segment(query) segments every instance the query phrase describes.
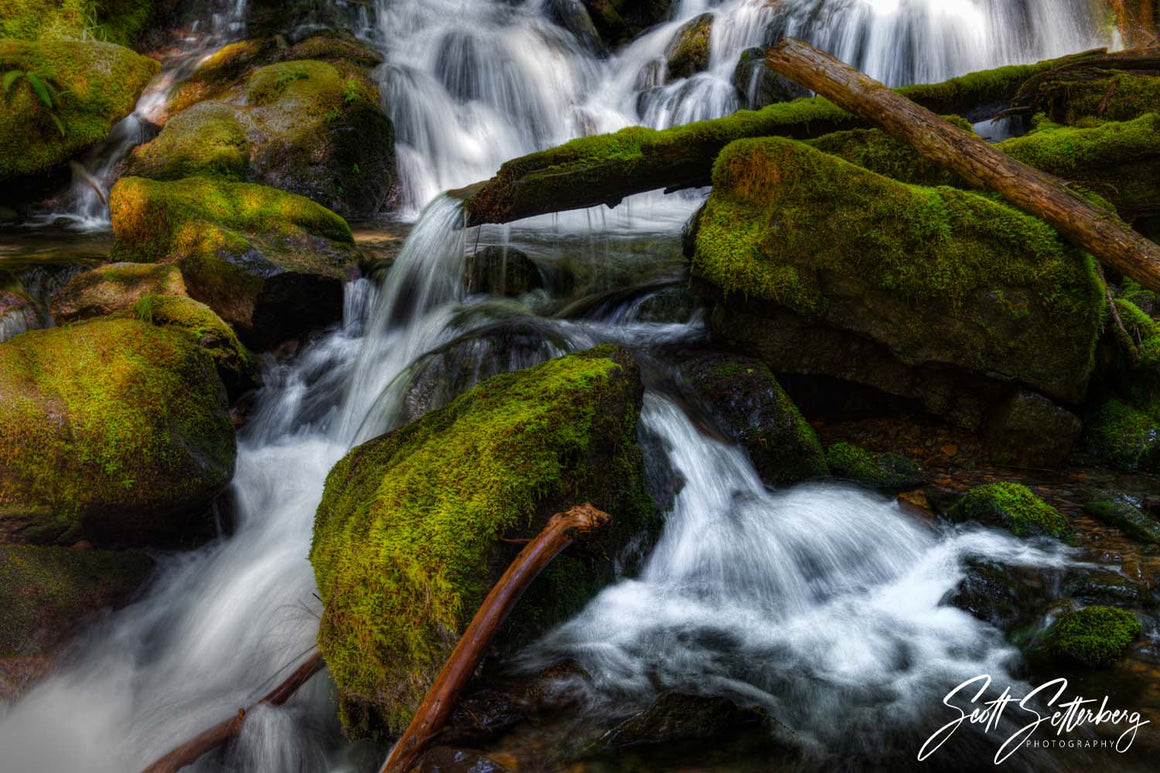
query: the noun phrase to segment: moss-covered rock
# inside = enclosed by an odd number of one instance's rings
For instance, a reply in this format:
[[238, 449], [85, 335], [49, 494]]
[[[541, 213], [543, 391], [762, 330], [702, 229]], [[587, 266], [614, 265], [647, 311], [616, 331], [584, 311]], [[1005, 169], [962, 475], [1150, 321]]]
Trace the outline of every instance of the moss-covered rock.
[[828, 470], [822, 446], [815, 433], [765, 364], [756, 359], [727, 355], [707, 355], [682, 362], [680, 373], [697, 394], [699, 399], [727, 435], [745, 448], [763, 480], [771, 485], [784, 486], [827, 475]]
[[989, 197], [948, 187], [928, 188], [899, 183], [792, 140], [769, 138], [736, 141], [720, 153], [715, 166], [713, 192], [698, 219], [692, 271], [718, 302], [708, 318], [712, 327], [733, 342], [761, 356], [775, 371], [834, 376], [918, 401], [926, 409], [967, 427], [978, 427], [1001, 382], [1019, 381], [1065, 403], [1077, 401], [1085, 394], [1104, 312], [1103, 287], [1091, 258], [1069, 244], [1046, 224]]
[[120, 179], [109, 197], [116, 243], [113, 256], [121, 261], [174, 263], [181, 269], [190, 296], [209, 305], [250, 345], [263, 348], [340, 319], [343, 282], [357, 273], [357, 255], [350, 229], [340, 216], [305, 198], [261, 185], [194, 178], [165, 182], [128, 177]]
[[1036, 78], [1024, 87], [1020, 100], [1032, 111], [1045, 114], [1051, 121], [1074, 125], [1104, 121], [1131, 121], [1146, 114], [1160, 111], [1160, 77], [1143, 72], [1104, 70], [1093, 67], [1076, 66], [1058, 70], [1049, 75]]
[[614, 559], [632, 538], [655, 526], [654, 508], [643, 483], [642, 457], [634, 436], [642, 395], [638, 368], [622, 349], [606, 346], [491, 379], [418, 421], [355, 448], [331, 471], [316, 519], [311, 557], [324, 607], [318, 642], [340, 691], [341, 713], [348, 732], [357, 735], [402, 730], [482, 599], [519, 548], [506, 540], [535, 536], [552, 512], [587, 501], [613, 515], [613, 523], [593, 537], [598, 547], [560, 556], [541, 574], [501, 631], [501, 649], [519, 645], [577, 611], [599, 587], [613, 578]]
[[174, 5], [173, 0], [103, 0], [99, 4], [87, 0], [0, 0], [0, 37], [28, 40], [55, 39], [80, 39], [89, 38], [129, 46], [135, 43], [160, 11]]
[[175, 113], [156, 139], [136, 151], [130, 173], [159, 180], [198, 175], [251, 180], [303, 195], [345, 216], [371, 216], [385, 209], [396, 185], [393, 126], [381, 106], [380, 90], [369, 74], [382, 57], [349, 36], [326, 34], [313, 36], [291, 47], [273, 39], [257, 39], [226, 45], [200, 65], [197, 71], [176, 90], [169, 109]]
[[898, 492], [915, 488], [925, 483], [928, 478], [917, 464], [903, 455], [891, 452], [872, 452], [850, 443], [840, 442], [830, 445], [826, 450], [825, 459], [831, 474], [838, 478], [883, 491]]
[[1160, 523], [1145, 513], [1140, 506], [1140, 501], [1122, 493], [1102, 491], [1084, 505], [1085, 512], [1101, 521], [1117, 527], [1134, 538], [1143, 542], [1160, 544]]
[[740, 56], [732, 77], [732, 82], [747, 109], [757, 110], [772, 104], [791, 101], [795, 99], [809, 96], [809, 91], [800, 86], [790, 79], [770, 69], [765, 63], [765, 50], [759, 47], [746, 48]]
[[52, 314], [57, 324], [106, 315], [127, 308], [145, 294], [185, 296], [186, 288], [180, 270], [174, 266], [158, 264], [134, 263], [111, 263], [83, 272], [71, 278], [61, 291], [52, 300]]
[[710, 43], [714, 16], [706, 12], [690, 20], [678, 30], [666, 51], [666, 80], [671, 81], [692, 76], [707, 69], [710, 61]]
[[1080, 442], [1080, 447], [1085, 457], [1094, 462], [1127, 472], [1160, 472], [1160, 422], [1147, 413], [1118, 398], [1109, 397], [1096, 404], [1084, 418], [1084, 430]]
[[209, 357], [184, 332], [152, 326], [132, 319], [103, 319], [57, 328], [27, 332], [0, 346], [0, 457], [0, 533], [17, 542], [71, 544], [81, 538], [96, 543], [148, 543], [212, 530], [212, 520], [205, 518], [209, 504], [231, 479], [235, 453], [234, 431], [226, 411], [226, 393]]
[[[23, 72], [0, 99], [4, 102], [0, 115], [0, 180], [39, 173], [59, 165], [85, 148], [106, 138], [113, 123], [132, 111], [141, 92], [159, 69], [158, 63], [120, 46], [109, 43], [58, 40], [38, 42], [0, 40], [0, 73]], [[47, 91], [49, 108], [27, 75], [33, 74]]]
[[1064, 613], [1052, 624], [1045, 637], [1045, 649], [1056, 659], [1066, 665], [1089, 667], [1109, 667], [1142, 632], [1142, 626], [1132, 612], [1114, 607], [1094, 606]]
[[645, 29], [665, 20], [672, 0], [581, 0], [598, 32], [608, 45], [613, 46], [627, 42], [638, 35]]
[[1057, 510], [1046, 503], [1025, 486], [1021, 484], [1005, 482], [978, 486], [967, 493], [951, 508], [948, 514], [951, 519], [957, 522], [974, 521], [1007, 529], [1017, 536], [1028, 537], [1045, 535], [1069, 540], [1073, 532], [1070, 522]]
[[171, 180], [196, 176], [215, 177], [226, 180], [242, 181], [246, 179], [249, 162], [248, 138], [234, 107], [216, 102], [201, 102], [170, 118], [161, 132], [155, 139], [135, 149], [126, 167], [126, 175], [161, 180]]

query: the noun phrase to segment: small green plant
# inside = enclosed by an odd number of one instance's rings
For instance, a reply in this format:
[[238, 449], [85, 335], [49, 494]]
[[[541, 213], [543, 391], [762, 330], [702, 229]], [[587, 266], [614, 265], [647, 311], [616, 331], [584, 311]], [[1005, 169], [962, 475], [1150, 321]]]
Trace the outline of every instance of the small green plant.
[[333, 107], [326, 112], [323, 117], [325, 122], [329, 123], [337, 120], [340, 116], [341, 112], [338, 107]]
[[157, 297], [153, 294], [147, 294], [142, 296], [133, 304], [132, 309], [133, 314], [141, 321], [147, 323], [152, 324], [154, 320], [154, 313], [157, 309], [158, 305]]
[[48, 112], [49, 116], [62, 137], [66, 134], [65, 126], [55, 111], [60, 102], [60, 92], [49, 78], [33, 72], [16, 69], [4, 72], [0, 82], [5, 98], [9, 98], [14, 86], [22, 80], [28, 84], [35, 96]]

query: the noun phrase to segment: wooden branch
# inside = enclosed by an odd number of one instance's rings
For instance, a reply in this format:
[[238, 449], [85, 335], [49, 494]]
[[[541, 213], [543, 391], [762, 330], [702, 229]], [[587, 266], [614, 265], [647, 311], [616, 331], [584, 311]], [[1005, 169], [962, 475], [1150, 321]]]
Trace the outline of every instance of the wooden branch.
[[1061, 180], [1016, 161], [965, 130], [959, 128], [831, 56], [797, 39], [786, 39], [767, 52], [766, 61], [770, 67], [858, 115], [914, 148], [919, 154], [943, 164], [973, 183], [996, 191], [1021, 210], [1041, 218], [1104, 263], [1136, 281], [1149, 290], [1160, 291], [1160, 246], [1138, 234], [1112, 213], [1098, 207], [1066, 187]]
[[[172, 750], [144, 769], [143, 773], [175, 773], [182, 768], [192, 764], [205, 754], [225, 745], [239, 735], [248, 709], [239, 709], [236, 715], [206, 730]], [[315, 650], [290, 676], [264, 697], [256, 705], [280, 706], [290, 699], [298, 689], [325, 666], [321, 653]]]
[[484, 600], [418, 709], [408, 728], [391, 751], [379, 773], [405, 773], [410, 770], [431, 740], [442, 728], [498, 628], [532, 581], [549, 562], [581, 534], [598, 529], [610, 522], [611, 516], [586, 504], [552, 516], [542, 531], [523, 548]]

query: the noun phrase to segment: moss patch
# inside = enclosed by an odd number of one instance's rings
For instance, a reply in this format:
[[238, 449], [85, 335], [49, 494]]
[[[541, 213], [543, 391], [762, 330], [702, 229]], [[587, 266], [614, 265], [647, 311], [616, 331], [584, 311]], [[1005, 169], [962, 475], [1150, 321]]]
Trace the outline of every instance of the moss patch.
[[173, 180], [186, 177], [201, 176], [240, 181], [246, 179], [249, 157], [246, 134], [233, 108], [220, 103], [206, 102], [197, 104], [169, 120], [160, 134], [152, 141], [135, 149], [126, 173], [130, 175], [160, 180]]
[[1114, 397], [1105, 399], [1094, 407], [1084, 419], [1084, 432], [1081, 441], [1084, 453], [1093, 461], [1117, 469], [1129, 472], [1160, 472], [1160, 423], [1150, 415], [1128, 403]]
[[971, 490], [952, 507], [948, 515], [957, 522], [972, 521], [1008, 529], [1017, 536], [1026, 537], [1045, 535], [1069, 540], [1073, 532], [1070, 522], [1057, 510], [1046, 503], [1025, 486], [1014, 483], [997, 483], [980, 486]]
[[855, 482], [868, 487], [886, 491], [900, 491], [914, 488], [926, 482], [926, 476], [918, 465], [906, 457], [896, 453], [886, 452], [872, 452], [852, 444], [839, 441], [826, 449], [826, 461], [832, 474], [836, 477]]
[[106, 138], [112, 124], [132, 111], [143, 88], [160, 69], [157, 62], [110, 43], [69, 41], [24, 42], [0, 39], [0, 73], [15, 70], [33, 73], [57, 90], [51, 110], [40, 100], [25, 77], [13, 85], [0, 112], [0, 179], [32, 174], [57, 166], [84, 148]]
[[138, 321], [105, 319], [25, 333], [0, 346], [0, 444], [0, 529], [25, 542], [69, 544], [77, 540], [139, 543], [179, 534], [204, 525], [196, 520], [232, 476], [235, 451], [234, 431], [227, 414], [225, 392], [209, 358], [182, 332], [154, 327]]
[[325, 609], [318, 642], [342, 694], [344, 723], [352, 734], [372, 733], [381, 720], [394, 732], [402, 730], [485, 594], [518, 549], [499, 538], [532, 537], [554, 511], [588, 501], [612, 514], [615, 521], [596, 538], [601, 547], [588, 557], [560, 556], [533, 586], [501, 633], [508, 647], [527, 640], [578, 610], [598, 587], [613, 577], [613, 558], [634, 535], [655, 524], [652, 504], [644, 487], [641, 455], [634, 438], [642, 391], [636, 366], [622, 350], [607, 345], [515, 373], [497, 376], [420, 420], [356, 448], [331, 471], [317, 515], [311, 557]]
[[705, 12], [686, 23], [677, 33], [666, 53], [667, 59], [667, 81], [690, 77], [708, 68], [710, 59], [710, 44], [714, 15]]
[[1053, 623], [1045, 638], [1046, 647], [1049, 653], [1066, 664], [1090, 667], [1109, 667], [1143, 631], [1141, 625], [1132, 612], [1112, 607], [1097, 606], [1064, 613]]
[[165, 5], [154, 0], [102, 0], [98, 3], [91, 0], [0, 0], [0, 38], [11, 38], [27, 40], [50, 39], [80, 39], [85, 37], [127, 46], [132, 45], [145, 30], [153, 17], [156, 6]]

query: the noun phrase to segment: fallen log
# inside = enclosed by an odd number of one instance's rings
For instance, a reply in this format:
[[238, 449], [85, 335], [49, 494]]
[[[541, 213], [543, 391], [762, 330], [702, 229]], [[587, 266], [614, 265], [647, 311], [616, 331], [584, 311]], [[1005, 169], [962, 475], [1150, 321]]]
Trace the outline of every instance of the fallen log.
[[1160, 291], [1160, 246], [1134, 231], [1115, 214], [1097, 206], [1070, 189], [1061, 180], [1019, 162], [991, 146], [972, 133], [958, 127], [862, 73], [800, 40], [786, 39], [766, 52], [768, 66], [876, 125], [923, 156], [945, 165], [973, 184], [993, 190], [1023, 211], [1041, 218], [1105, 264], [1154, 291]]
[[[178, 746], [145, 768], [143, 773], [174, 773], [195, 762], [203, 755], [227, 744], [239, 735], [247, 712], [255, 707], [248, 709], [239, 709], [237, 714], [217, 724]], [[315, 650], [292, 674], [259, 701], [257, 705], [280, 706], [290, 699], [298, 689], [325, 666], [321, 653]]]
[[547, 564], [581, 534], [598, 529], [610, 522], [611, 516], [586, 504], [552, 516], [542, 531], [523, 548], [484, 600], [418, 709], [407, 729], [393, 748], [379, 773], [405, 773], [410, 770], [431, 740], [442, 728], [498, 628], [532, 581]]
[[[659, 189], [670, 191], [709, 185], [715, 156], [730, 142], [747, 137], [780, 136], [795, 139], [812, 139], [837, 131], [865, 127], [865, 121], [822, 98], [815, 97], [771, 105], [759, 111], [740, 111], [730, 116], [661, 130], [633, 126], [615, 133], [577, 139], [557, 147], [510, 160], [490, 179], [449, 193], [464, 202], [467, 226], [509, 222], [531, 216], [604, 204], [613, 207], [628, 195]], [[1031, 77], [1072, 64], [1109, 58], [1104, 48], [1030, 65], [1016, 65], [970, 74], [941, 83], [901, 87], [897, 92], [940, 114], [959, 114], [977, 122], [1002, 112]]]

